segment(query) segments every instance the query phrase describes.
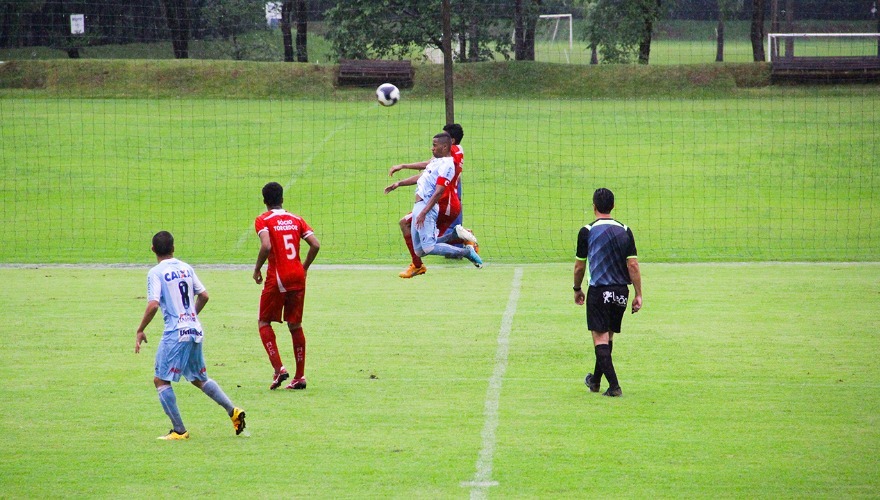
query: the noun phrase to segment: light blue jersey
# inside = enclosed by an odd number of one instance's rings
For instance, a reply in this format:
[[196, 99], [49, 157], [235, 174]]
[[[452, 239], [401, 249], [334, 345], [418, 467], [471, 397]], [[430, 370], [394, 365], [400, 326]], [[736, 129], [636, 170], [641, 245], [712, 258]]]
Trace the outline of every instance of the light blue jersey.
[[164, 331], [163, 340], [173, 340], [179, 342], [193, 341], [197, 343], [201, 342], [203, 337], [203, 330], [196, 313], [195, 295], [202, 293], [205, 289], [191, 266], [175, 258], [163, 260], [148, 272], [147, 301], [158, 301], [164, 317]]

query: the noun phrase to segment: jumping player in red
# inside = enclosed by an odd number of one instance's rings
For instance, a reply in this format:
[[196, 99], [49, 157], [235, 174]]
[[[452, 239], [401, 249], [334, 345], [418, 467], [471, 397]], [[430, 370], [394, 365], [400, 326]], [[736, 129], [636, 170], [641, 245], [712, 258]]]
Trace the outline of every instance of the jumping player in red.
[[[301, 324], [302, 320], [307, 272], [319, 251], [320, 243], [304, 219], [283, 209], [283, 187], [276, 182], [270, 182], [263, 187], [262, 192], [267, 211], [256, 218], [255, 228], [261, 243], [253, 275], [254, 281], [258, 284], [263, 283], [262, 266], [268, 259], [268, 266], [260, 303], [258, 324], [260, 336], [274, 370], [274, 376], [269, 388], [274, 391], [289, 375], [281, 360], [271, 322], [286, 322], [292, 336], [296, 365], [294, 377], [286, 389], [306, 389], [306, 380], [304, 376], [306, 341]], [[309, 247], [304, 262], [300, 259], [300, 239], [305, 240]]]
[[[463, 135], [463, 130], [460, 124], [449, 124], [442, 128], [452, 137], [453, 143], [450, 152], [453, 159], [455, 170], [454, 176], [438, 205], [437, 229], [440, 236], [437, 241], [441, 243], [459, 244], [463, 243], [474, 247], [475, 251], [479, 252], [476, 238], [470, 230], [463, 228], [460, 224], [455, 226], [453, 231], [446, 234], [450, 227], [460, 218], [461, 211], [460, 190], [460, 178], [463, 168], [464, 152], [460, 145]], [[411, 227], [413, 214], [409, 213], [402, 218], [399, 223], [406, 244], [412, 259], [409, 267], [398, 275], [402, 278], [411, 278], [425, 273], [427, 269], [423, 262], [414, 250], [411, 234]], [[389, 170], [389, 176], [403, 169], [423, 170], [430, 161], [424, 161], [415, 163], [395, 165]]]

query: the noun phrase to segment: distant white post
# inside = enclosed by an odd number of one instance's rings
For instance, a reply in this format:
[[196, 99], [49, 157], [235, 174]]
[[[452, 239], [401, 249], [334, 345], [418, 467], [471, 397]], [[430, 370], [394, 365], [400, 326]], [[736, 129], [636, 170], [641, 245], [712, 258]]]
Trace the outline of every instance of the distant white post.
[[551, 41], [555, 41], [556, 36], [558, 29], [560, 19], [568, 19], [569, 29], [569, 50], [573, 50], [573, 21], [572, 14], [549, 14], [547, 15], [540, 15], [539, 18], [544, 19], [556, 19], [556, 25], [554, 29], [553, 34]]

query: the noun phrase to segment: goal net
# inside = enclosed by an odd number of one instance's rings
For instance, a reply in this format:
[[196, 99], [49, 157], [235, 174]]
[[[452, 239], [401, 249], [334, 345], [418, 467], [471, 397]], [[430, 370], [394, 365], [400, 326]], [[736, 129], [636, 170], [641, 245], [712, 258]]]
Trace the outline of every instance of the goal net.
[[768, 33], [767, 38], [766, 54], [768, 62], [773, 62], [782, 59], [805, 58], [880, 58], [880, 33]]
[[535, 50], [536, 60], [547, 62], [572, 63], [574, 43], [572, 14], [549, 14], [540, 15], [536, 25], [535, 36]]

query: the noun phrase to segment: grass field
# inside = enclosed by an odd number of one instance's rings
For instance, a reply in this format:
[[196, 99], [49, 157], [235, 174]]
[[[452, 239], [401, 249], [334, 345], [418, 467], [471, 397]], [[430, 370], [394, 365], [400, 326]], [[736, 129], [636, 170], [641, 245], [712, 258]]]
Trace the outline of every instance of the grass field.
[[[592, 220], [589, 195], [597, 186], [608, 186], [620, 196], [615, 216], [635, 227], [640, 251], [652, 261], [835, 260], [880, 261], [880, 176], [876, 171], [879, 94], [859, 87], [823, 90], [782, 89], [743, 91], [731, 98], [549, 99], [458, 99], [456, 117], [465, 127], [464, 215], [481, 239], [489, 262], [565, 262], [572, 256], [574, 236], [580, 226]], [[259, 188], [274, 179], [287, 187], [287, 207], [305, 217], [323, 241], [326, 260], [336, 263], [400, 262], [406, 256], [395, 221], [411, 209], [412, 189], [382, 195], [391, 164], [428, 159], [430, 140], [443, 114], [442, 101], [407, 97], [395, 108], [383, 109], [364, 90], [362, 99], [352, 102], [242, 99], [68, 99], [13, 97], [0, 100], [0, 190], [3, 194], [0, 262], [138, 262], [153, 232], [165, 228], [176, 234], [195, 262], [250, 263], [254, 257], [253, 218], [263, 210]], [[53, 210], [49, 222], [37, 208]]]
[[[616, 401], [589, 393], [581, 381], [594, 360], [581, 309], [571, 302], [571, 265], [491, 265], [481, 270], [429, 261], [429, 274], [407, 282], [397, 278], [395, 268], [316, 267], [311, 271], [306, 316], [309, 388], [302, 392], [268, 392], [270, 369], [254, 326], [258, 294], [248, 269], [200, 269], [212, 298], [203, 314], [209, 373], [248, 414], [249, 438], [235, 436], [223, 411], [187, 383], [175, 386], [180, 407], [192, 437], [189, 442], [169, 443], [154, 440], [169, 429], [150, 379], [161, 323], [153, 322], [142, 354], [133, 354], [134, 332], [145, 305], [144, 275], [154, 261], [144, 252], [137, 268], [1, 267], [3, 320], [0, 324], [0, 395], [5, 415], [0, 426], [0, 496], [5, 497], [257, 497], [594, 497], [872, 498], [880, 486], [874, 458], [880, 449], [880, 351], [874, 305], [880, 297], [880, 267], [876, 264], [644, 264], [645, 309], [624, 319], [624, 330], [615, 341], [615, 362], [625, 394]], [[446, 301], [436, 292], [452, 289], [464, 300]], [[177, 255], [187, 260], [193, 249], [182, 244]], [[470, 485], [476, 478], [495, 485], [484, 489]], [[493, 401], [490, 379], [501, 383]]]
[[[395, 221], [411, 208], [411, 190], [382, 195], [392, 163], [427, 159], [430, 136], [439, 129], [444, 111], [437, 84], [419, 71], [417, 84], [395, 108], [379, 109], [368, 90], [337, 90], [319, 67], [225, 62], [81, 61], [0, 65], [0, 311], [1, 497], [137, 497], [204, 496], [356, 498], [521, 497], [874, 498], [880, 486], [875, 460], [880, 447], [880, 345], [875, 316], [880, 290], [880, 176], [877, 171], [879, 98], [875, 86], [782, 88], [741, 84], [762, 68], [589, 68], [547, 64], [468, 65], [457, 76], [456, 118], [465, 128], [464, 220], [479, 236], [486, 268], [428, 258], [428, 274], [409, 281], [396, 277], [408, 260]], [[134, 355], [134, 331], [145, 307], [145, 273], [154, 263], [148, 240], [160, 228], [175, 233], [178, 257], [195, 264], [212, 297], [203, 315], [209, 373], [248, 414], [249, 437], [235, 437], [224, 413], [192, 386], [178, 384], [176, 392], [192, 440], [179, 444], [154, 441], [170, 427], [150, 383], [161, 322], [154, 320], [144, 352]], [[308, 391], [267, 391], [271, 371], [255, 328], [259, 287], [249, 278], [257, 250], [252, 221], [263, 209], [258, 189], [270, 179], [286, 185], [286, 207], [305, 216], [323, 243], [317, 266], [311, 270], [304, 326], [308, 340]], [[589, 393], [582, 382], [594, 359], [582, 309], [573, 304], [570, 288], [575, 235], [592, 217], [589, 194], [602, 185], [619, 195], [614, 215], [634, 228], [644, 275], [645, 309], [626, 318], [613, 355], [625, 395], [613, 400]], [[310, 89], [321, 98], [300, 99]]]

